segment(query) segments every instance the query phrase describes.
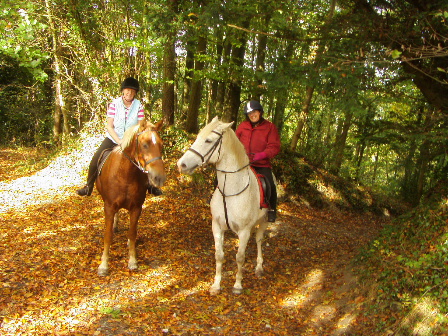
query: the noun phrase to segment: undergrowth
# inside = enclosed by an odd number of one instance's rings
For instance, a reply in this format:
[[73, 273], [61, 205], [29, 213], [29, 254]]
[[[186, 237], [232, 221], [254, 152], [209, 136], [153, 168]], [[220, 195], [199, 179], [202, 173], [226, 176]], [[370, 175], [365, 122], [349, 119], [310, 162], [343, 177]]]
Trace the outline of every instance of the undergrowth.
[[376, 286], [376, 308], [398, 311], [399, 319], [390, 315], [389, 326], [394, 328], [397, 335], [441, 335], [448, 332], [448, 279], [447, 275], [448, 267], [448, 202], [447, 195], [448, 187], [443, 182], [434, 194], [424, 201], [422, 205], [396, 219], [382, 229], [379, 235], [367, 246], [362, 249], [356, 259], [359, 274], [361, 279], [368, 281], [375, 278]]
[[365, 186], [358, 185], [337, 176], [333, 175], [322, 169], [317, 168], [307, 163], [305, 159], [288, 150], [282, 150], [272, 161], [273, 170], [277, 178], [285, 188], [290, 198], [298, 198], [303, 202], [308, 204], [312, 207], [319, 208], [331, 207], [341, 210], [363, 213], [372, 213], [378, 215], [392, 215], [401, 214], [409, 209], [401, 202], [397, 202], [391, 199], [386, 196], [376, 192]]

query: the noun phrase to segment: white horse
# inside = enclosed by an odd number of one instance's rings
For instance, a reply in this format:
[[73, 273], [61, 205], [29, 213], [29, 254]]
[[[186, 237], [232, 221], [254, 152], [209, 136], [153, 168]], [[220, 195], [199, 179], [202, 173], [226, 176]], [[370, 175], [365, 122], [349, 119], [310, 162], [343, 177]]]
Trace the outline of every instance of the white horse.
[[212, 227], [215, 244], [216, 273], [214, 282], [209, 291], [213, 295], [220, 293], [220, 286], [224, 256], [223, 247], [224, 233], [228, 228], [238, 235], [239, 245], [236, 260], [238, 267], [233, 293], [238, 294], [242, 293], [242, 270], [245, 259], [245, 250], [253, 228], [258, 224], [258, 229], [256, 234], [257, 254], [257, 264], [255, 272], [259, 278], [263, 271], [262, 265], [263, 261], [261, 243], [268, 224], [266, 220], [267, 208], [260, 209], [260, 193], [257, 179], [249, 165], [249, 159], [242, 144], [231, 128], [232, 123], [223, 123], [216, 117], [201, 130], [193, 144], [177, 162], [179, 172], [191, 175], [196, 168], [208, 163], [215, 164], [218, 181], [218, 186], [214, 193], [210, 203], [212, 216]]

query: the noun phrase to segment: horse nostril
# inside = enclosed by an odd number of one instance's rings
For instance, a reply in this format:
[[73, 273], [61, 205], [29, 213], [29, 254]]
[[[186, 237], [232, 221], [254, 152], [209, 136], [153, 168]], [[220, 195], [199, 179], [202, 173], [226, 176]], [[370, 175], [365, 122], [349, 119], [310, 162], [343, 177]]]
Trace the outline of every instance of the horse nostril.
[[184, 163], [182, 163], [181, 166], [182, 168], [186, 168], [186, 164]]

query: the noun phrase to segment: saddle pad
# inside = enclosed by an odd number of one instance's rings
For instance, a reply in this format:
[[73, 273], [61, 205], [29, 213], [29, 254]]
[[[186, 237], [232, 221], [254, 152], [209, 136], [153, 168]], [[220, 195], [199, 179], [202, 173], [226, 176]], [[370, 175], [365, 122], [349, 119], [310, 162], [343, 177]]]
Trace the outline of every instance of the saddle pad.
[[104, 150], [103, 151], [100, 155], [98, 161], [98, 177], [101, 173], [102, 168], [108, 157], [111, 153], [113, 149], [114, 148], [108, 148]]
[[268, 180], [266, 179], [264, 175], [258, 173], [251, 167], [250, 167], [254, 173], [257, 178], [260, 194], [260, 209], [263, 208], [269, 208], [270, 186]]

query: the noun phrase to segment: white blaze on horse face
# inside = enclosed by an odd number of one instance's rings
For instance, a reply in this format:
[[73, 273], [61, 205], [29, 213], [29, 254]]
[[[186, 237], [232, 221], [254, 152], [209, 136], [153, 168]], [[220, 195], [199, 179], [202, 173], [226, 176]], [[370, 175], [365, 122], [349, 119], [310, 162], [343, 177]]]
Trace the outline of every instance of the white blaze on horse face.
[[152, 141], [155, 146], [157, 143], [156, 138], [154, 133], [152, 133]]

